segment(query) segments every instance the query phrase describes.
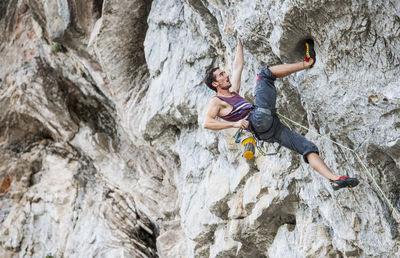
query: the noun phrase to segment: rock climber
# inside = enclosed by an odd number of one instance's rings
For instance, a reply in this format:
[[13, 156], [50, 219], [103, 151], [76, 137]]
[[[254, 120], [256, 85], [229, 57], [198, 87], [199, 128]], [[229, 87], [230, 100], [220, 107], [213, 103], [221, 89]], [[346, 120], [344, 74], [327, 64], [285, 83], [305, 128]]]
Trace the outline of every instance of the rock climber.
[[[337, 176], [331, 171], [320, 157], [318, 149], [315, 144], [305, 138], [282, 124], [279, 118], [276, 114], [276, 100], [277, 94], [274, 82], [276, 78], [280, 78], [299, 71], [312, 67], [316, 59], [312, 41], [308, 41], [307, 53], [310, 58], [306, 58], [301, 62], [289, 64], [283, 64], [262, 68], [257, 76], [257, 84], [255, 88], [255, 103], [253, 106], [238, 94], [240, 89], [242, 71], [244, 66], [243, 47], [239, 40], [233, 65], [232, 81], [224, 70], [217, 67], [208, 71], [204, 81], [207, 86], [216, 92], [216, 95], [210, 100], [204, 121], [204, 128], [214, 130], [220, 130], [228, 128], [242, 128], [250, 131], [260, 140], [268, 142], [277, 142], [283, 146], [297, 152], [302, 155], [306, 163], [310, 163], [310, 166], [330, 181], [333, 190], [338, 190], [345, 187], [351, 188], [357, 186], [360, 181], [356, 178]], [[217, 117], [223, 119], [218, 121]]]

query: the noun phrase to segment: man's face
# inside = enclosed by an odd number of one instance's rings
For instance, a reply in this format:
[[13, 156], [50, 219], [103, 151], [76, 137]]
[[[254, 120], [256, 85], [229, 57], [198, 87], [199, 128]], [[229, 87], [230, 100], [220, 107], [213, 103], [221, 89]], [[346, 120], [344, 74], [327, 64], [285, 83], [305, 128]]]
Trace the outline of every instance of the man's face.
[[226, 90], [230, 88], [231, 87], [231, 83], [229, 79], [229, 77], [227, 73], [221, 69], [217, 69], [214, 73], [215, 80], [212, 84], [216, 87], [218, 87], [221, 89]]

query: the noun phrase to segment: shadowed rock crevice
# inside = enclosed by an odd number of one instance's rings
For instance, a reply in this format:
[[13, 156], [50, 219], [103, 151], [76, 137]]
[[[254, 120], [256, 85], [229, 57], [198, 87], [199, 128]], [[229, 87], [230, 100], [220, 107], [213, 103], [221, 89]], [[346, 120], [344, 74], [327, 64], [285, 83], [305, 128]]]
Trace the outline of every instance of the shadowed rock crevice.
[[18, 152], [24, 151], [28, 146], [35, 142], [40, 141], [44, 139], [53, 140], [51, 133], [43, 123], [37, 119], [26, 114], [20, 114], [16, 112], [11, 112], [4, 117], [1, 122], [2, 126], [0, 126], [0, 139], [3, 138], [6, 142], [4, 147], [9, 148], [13, 151]]
[[2, 22], [3, 18], [7, 17], [5, 15], [7, 11], [8, 3], [9, 5], [10, 0], [3, 0], [5, 1], [1, 1], [0, 4], [0, 24], [2, 24]]
[[109, 212], [105, 214], [106, 218], [109, 222], [109, 226], [113, 229], [113, 231], [128, 248], [129, 254], [135, 257], [158, 257], [156, 247], [156, 241], [155, 228], [152, 223], [148, 220], [146, 216], [142, 216], [139, 211], [136, 210], [135, 203], [129, 196], [123, 196], [111, 190], [105, 193], [106, 200], [112, 208]]
[[93, 28], [96, 21], [102, 16], [102, 12], [103, 4], [104, 0], [90, 0], [88, 1], [76, 0], [74, 1], [70, 1], [72, 19], [71, 30], [77, 33], [77, 36], [84, 33], [85, 35], [89, 36]]
[[[340, 39], [325, 37], [331, 35], [328, 30], [333, 26], [337, 26], [338, 31], [343, 40], [348, 41], [352, 38], [360, 37], [354, 43], [358, 43], [365, 40], [369, 37], [370, 23], [366, 16], [369, 9], [364, 2], [359, 5], [352, 5], [346, 2], [340, 1], [337, 2], [321, 3], [316, 3], [310, 8], [305, 8], [301, 5], [295, 5], [284, 13], [284, 19], [282, 23], [283, 30], [279, 42], [279, 46], [281, 57], [284, 62], [295, 62], [303, 58], [305, 49], [303, 44], [306, 39], [314, 39], [315, 47], [318, 51], [326, 50], [327, 45], [332, 48], [335, 48], [336, 42]], [[362, 46], [360, 45], [360, 49], [353, 51], [348, 51], [345, 46], [343, 49], [337, 49], [335, 55], [339, 56], [348, 55], [354, 58], [361, 56]], [[335, 12], [338, 7], [342, 9], [352, 13], [351, 17], [345, 12]], [[347, 21], [351, 21], [350, 27], [344, 25]], [[323, 48], [318, 47], [320, 44], [324, 44]], [[321, 55], [322, 59], [327, 57]]]
[[66, 86], [73, 91], [66, 94], [67, 98], [66, 104], [69, 112], [73, 121], [77, 123], [82, 122], [90, 127], [94, 132], [99, 133], [104, 133], [110, 135], [113, 139], [117, 140], [117, 127], [115, 122], [114, 117], [109, 108], [108, 109], [101, 102], [94, 98], [89, 97], [84, 95], [76, 88], [71, 87], [70, 82], [64, 80], [64, 87]]
[[[78, 127], [81, 122], [91, 128], [93, 132], [100, 133], [104, 133], [110, 136], [113, 140], [118, 140], [116, 123], [114, 118], [115, 116], [113, 108], [108, 105], [110, 103], [103, 94], [96, 96], [86, 94], [76, 85], [68, 79], [62, 76], [44, 62], [40, 61], [38, 67], [39, 69], [37, 73], [45, 82], [43, 85], [46, 96], [49, 102], [55, 102], [54, 104], [59, 106], [59, 108], [64, 110], [58, 110], [61, 112], [68, 112], [71, 122], [75, 123]], [[98, 92], [96, 85], [91, 85], [94, 91]]]
[[[295, 7], [285, 14], [285, 21], [284, 19], [285, 26], [283, 26], [284, 30], [280, 39], [280, 54], [282, 61], [291, 63], [292, 62], [298, 62], [305, 57], [305, 49], [304, 45], [305, 40], [311, 38], [312, 28], [310, 31], [311, 24], [315, 24], [313, 21], [308, 19], [307, 17], [314, 17], [309, 9], [306, 13], [304, 10]], [[311, 12], [316, 12], [313, 9]]]
[[296, 212], [299, 200], [296, 195], [289, 195], [284, 200], [278, 201], [265, 208], [262, 213], [257, 219], [252, 227], [254, 229], [249, 229], [245, 235], [241, 235], [240, 238], [234, 238], [242, 243], [242, 247], [241, 254], [245, 257], [268, 257], [264, 255], [273, 242], [279, 228], [287, 223], [292, 230], [296, 224]]
[[14, 30], [17, 19], [17, 10], [18, 0], [4, 0], [6, 1], [1, 1], [0, 6], [0, 29], [4, 31], [0, 37], [1, 40], [0, 45], [1, 47], [2, 43], [9, 39], [9, 38], [13, 31]]
[[[76, 50], [85, 58], [89, 59], [90, 57], [87, 52], [86, 45], [96, 22], [102, 15], [103, 0], [96, 0], [84, 1], [78, 0], [64, 1], [51, 1], [44, 5], [42, 2], [34, 0], [28, 0], [27, 3], [32, 11], [32, 15], [42, 28], [47, 40], [62, 44], [68, 48]], [[49, 20], [49, 16], [53, 17], [51, 21]]]

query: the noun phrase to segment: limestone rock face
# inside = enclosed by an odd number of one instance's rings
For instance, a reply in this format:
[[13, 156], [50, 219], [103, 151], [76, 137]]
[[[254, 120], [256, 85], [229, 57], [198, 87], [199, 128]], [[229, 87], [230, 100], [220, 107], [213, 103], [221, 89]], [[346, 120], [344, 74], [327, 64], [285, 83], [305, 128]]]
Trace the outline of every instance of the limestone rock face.
[[[251, 0], [224, 1], [182, 0], [100, 0], [80, 1], [3, 0], [0, 4], [0, 257], [7, 257], [208, 257], [400, 257], [399, 219], [390, 206], [400, 210], [400, 3], [392, 0], [342, 1], [293, 0], [279, 1]], [[213, 92], [202, 83], [206, 70], [218, 66], [231, 71], [237, 39], [244, 44], [245, 66], [242, 77], [241, 95], [252, 101], [257, 72], [265, 65], [301, 61], [304, 54], [303, 41], [309, 38], [314, 40], [318, 59], [313, 68], [277, 80], [278, 98], [277, 106], [280, 113], [352, 149], [356, 149], [361, 161], [351, 152], [302, 128], [292, 127], [316, 143], [325, 162], [336, 174], [359, 177], [359, 187], [333, 192], [328, 181], [318, 174], [295, 153], [273, 144], [263, 144], [269, 154], [248, 162], [243, 158], [241, 146], [227, 144], [236, 130], [210, 131], [203, 128], [204, 114]]]

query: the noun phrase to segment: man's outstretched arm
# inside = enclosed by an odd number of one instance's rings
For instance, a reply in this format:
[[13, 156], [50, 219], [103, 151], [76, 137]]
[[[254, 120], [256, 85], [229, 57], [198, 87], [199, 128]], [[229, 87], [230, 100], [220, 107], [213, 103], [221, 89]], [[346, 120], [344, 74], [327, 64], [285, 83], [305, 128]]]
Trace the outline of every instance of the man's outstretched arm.
[[233, 65], [233, 69], [232, 82], [231, 80], [232, 86], [230, 91], [233, 92], [239, 93], [241, 81], [241, 77], [244, 65], [243, 47], [241, 42], [238, 40], [236, 53]]
[[219, 106], [217, 102], [218, 101], [215, 97], [210, 102], [205, 117], [203, 127], [206, 129], [216, 130], [220, 130], [230, 128], [237, 128], [241, 127], [246, 129], [248, 125], [248, 121], [245, 119], [240, 120], [236, 122], [221, 121], [216, 119], [217, 114], [218, 116], [219, 110]]

